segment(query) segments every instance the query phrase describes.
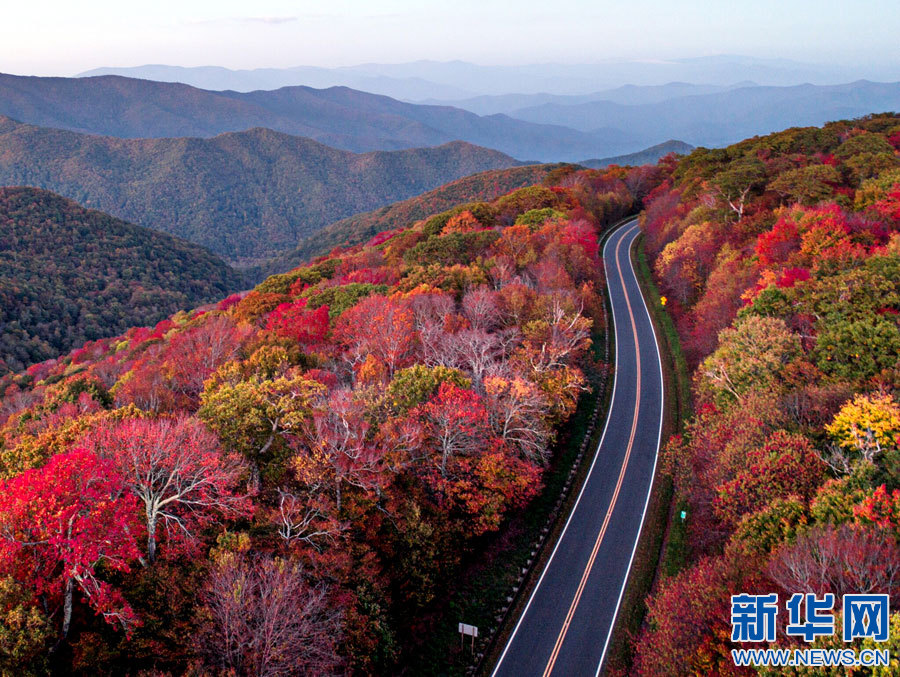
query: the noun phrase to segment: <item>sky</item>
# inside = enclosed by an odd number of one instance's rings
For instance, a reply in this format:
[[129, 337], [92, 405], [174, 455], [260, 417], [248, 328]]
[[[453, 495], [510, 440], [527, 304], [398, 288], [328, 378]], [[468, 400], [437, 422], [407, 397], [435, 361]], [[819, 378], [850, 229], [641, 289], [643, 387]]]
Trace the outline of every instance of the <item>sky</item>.
[[444, 60], [459, 59], [482, 64], [593, 63], [609, 60], [690, 57], [727, 53], [772, 58], [787, 58], [817, 63], [900, 64], [900, 3], [895, 0], [608, 0], [320, 0], [287, 2], [279, 0], [130, 0], [34, 1], [5, 3], [0, 22], [0, 72], [33, 75], [71, 75], [100, 66], [132, 66], [154, 63], [186, 66], [215, 65], [236, 68], [351, 65], [365, 62], [394, 63], [423, 59]]

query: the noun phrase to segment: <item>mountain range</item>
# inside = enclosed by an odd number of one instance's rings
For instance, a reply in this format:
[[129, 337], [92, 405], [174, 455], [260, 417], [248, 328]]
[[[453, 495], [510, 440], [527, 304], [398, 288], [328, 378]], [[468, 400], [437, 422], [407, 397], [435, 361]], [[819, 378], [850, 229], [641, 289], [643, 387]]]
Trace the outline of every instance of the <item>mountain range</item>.
[[663, 60], [610, 60], [584, 64], [543, 63], [511, 66], [474, 64], [462, 61], [441, 62], [425, 60], [408, 63], [388, 64], [372, 63], [333, 68], [303, 66], [288, 68], [263, 68], [248, 70], [235, 70], [214, 66], [188, 68], [164, 65], [100, 68], [85, 72], [81, 76], [116, 75], [189, 84], [203, 89], [249, 91], [299, 85], [321, 88], [344, 86], [412, 101], [431, 99], [447, 101], [482, 95], [515, 94], [538, 94], [575, 95], [628, 85], [655, 86], [675, 81], [727, 86], [750, 80], [765, 85], [787, 86], [799, 83], [830, 84], [866, 77], [892, 80], [900, 78], [900, 71], [889, 66], [866, 71], [843, 64], [815, 64], [783, 59], [767, 59], [738, 55], [711, 55], [706, 57]]
[[754, 82], [743, 82], [728, 86], [696, 84], [681, 82], [671, 82], [661, 85], [638, 86], [630, 84], [610, 89], [574, 95], [564, 95], [545, 93], [526, 94], [520, 93], [483, 95], [464, 99], [446, 100], [429, 99], [415, 102], [428, 105], [449, 105], [482, 115], [505, 114], [512, 115], [518, 110], [548, 104], [556, 104], [566, 106], [602, 101], [606, 101], [626, 105], [637, 105], [660, 102], [679, 97], [716, 93], [738, 88], [757, 86]]
[[431, 148], [357, 154], [325, 146], [313, 140], [260, 128], [224, 134], [208, 139], [190, 138], [123, 139], [27, 125], [0, 116], [0, 185], [29, 185], [51, 190], [117, 217], [188, 239], [234, 262], [244, 264], [254, 263], [297, 246], [301, 239], [332, 221], [413, 196], [458, 178], [489, 169], [507, 168], [521, 163], [502, 153], [458, 141]]
[[46, 78], [0, 75], [0, 114], [34, 125], [126, 138], [205, 137], [257, 127], [307, 137], [336, 148], [357, 152], [403, 149], [438, 145], [457, 140], [492, 148], [522, 160], [575, 161], [583, 157], [631, 151], [645, 145], [621, 130], [594, 130], [589, 133], [552, 125], [530, 123], [503, 115], [481, 116], [453, 107], [416, 105], [344, 87], [324, 89], [293, 87], [247, 93], [202, 90], [185, 85], [110, 76], [87, 78]]
[[800, 85], [789, 87], [744, 87], [703, 95], [682, 96], [658, 102], [639, 105], [625, 105], [610, 101], [597, 101], [573, 105], [550, 103], [511, 111], [510, 115], [529, 122], [563, 125], [584, 131], [600, 128], [628, 129], [635, 135], [647, 140], [680, 139], [694, 145], [721, 146], [748, 137], [765, 134], [788, 127], [821, 125], [829, 121], [860, 116], [872, 113], [900, 110], [900, 82], [882, 83], [861, 80], [852, 83], [830, 86]]
[[513, 94], [455, 101], [456, 106], [468, 106], [482, 115], [454, 106], [416, 104], [342, 87], [316, 89], [306, 86], [292, 86], [270, 91], [208, 91], [182, 84], [109, 76], [82, 78], [40, 78], [0, 75], [0, 115], [36, 125], [117, 137], [206, 137], [258, 127], [309, 138], [333, 147], [356, 152], [404, 149], [438, 145], [457, 140], [491, 148], [523, 161], [570, 162], [628, 154], [674, 138], [696, 146], [721, 146], [746, 137], [794, 126], [818, 125], [828, 121], [882, 111], [900, 110], [900, 82], [882, 83], [862, 80], [840, 85], [799, 85], [782, 87], [748, 84], [725, 86], [672, 82], [659, 86], [628, 86], [575, 96]]

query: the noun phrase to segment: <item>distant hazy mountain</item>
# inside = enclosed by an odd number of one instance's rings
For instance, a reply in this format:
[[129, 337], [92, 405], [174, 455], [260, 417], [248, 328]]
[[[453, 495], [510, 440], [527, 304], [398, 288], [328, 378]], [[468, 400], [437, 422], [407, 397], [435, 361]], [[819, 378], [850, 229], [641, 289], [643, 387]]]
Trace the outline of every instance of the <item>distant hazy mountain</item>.
[[654, 164], [661, 158], [671, 153], [682, 155], [689, 154], [695, 147], [689, 144], [676, 140], [670, 140], [635, 153], [598, 159], [583, 160], [578, 164], [595, 169], [602, 169], [611, 165], [630, 166], [637, 166], [647, 164]]
[[55, 357], [91, 340], [115, 335], [134, 325], [152, 325], [180, 310], [187, 310], [218, 299], [241, 286], [243, 278], [216, 256], [194, 244], [84, 208], [74, 202], [46, 191], [21, 187], [0, 187], [0, 375], [8, 369], [20, 370], [30, 364]]
[[867, 71], [841, 65], [810, 64], [781, 59], [766, 59], [729, 55], [719, 55], [699, 58], [639, 61], [616, 60], [587, 64], [530, 64], [518, 66], [486, 66], [457, 61], [443, 62], [429, 61], [395, 64], [366, 64], [337, 68], [300, 67], [281, 69], [231, 70], [217, 67], [185, 68], [174, 66], [152, 65], [129, 68], [102, 68], [86, 72], [81, 75], [116, 75], [190, 84], [204, 89], [248, 91], [298, 85], [322, 88], [341, 85], [407, 100], [456, 100], [479, 95], [524, 94], [544, 93], [562, 95], [582, 94], [625, 85], [661, 85], [675, 81], [725, 85], [748, 80], [765, 85], [791, 85], [800, 83], [829, 84], [865, 77], [889, 80], [900, 78], [897, 70]]
[[881, 83], [859, 81], [848, 84], [831, 86], [802, 85], [791, 87], [747, 87], [714, 94], [681, 97], [657, 103], [633, 106], [604, 101], [572, 105], [547, 104], [518, 110], [511, 114], [519, 118], [537, 123], [552, 123], [586, 131], [599, 128], [626, 128], [651, 142], [667, 139], [678, 138], [695, 145], [724, 145], [744, 138], [794, 126], [820, 125], [828, 121], [855, 117], [871, 113], [900, 110], [900, 83]]
[[461, 98], [473, 95], [472, 89], [439, 84], [419, 77], [392, 77], [355, 71], [351, 69], [330, 69], [317, 67], [267, 68], [248, 70], [235, 70], [214, 66], [186, 68], [177, 66], [157, 65], [148, 65], [128, 68], [99, 68], [81, 73], [76, 77], [114, 75], [158, 81], [184, 83], [198, 88], [217, 91], [228, 90], [247, 92], [258, 90], [272, 90], [284, 87], [302, 85], [317, 88], [343, 86], [405, 100], [419, 100], [439, 96], [443, 98]]
[[90, 78], [43, 78], [0, 75], [0, 114], [30, 124], [126, 138], [195, 136], [202, 137], [259, 127], [309, 137], [327, 145], [357, 152], [401, 149], [436, 145], [458, 140], [496, 149], [519, 159], [562, 161], [629, 151], [641, 147], [643, 139], [637, 139], [620, 130], [598, 130], [587, 133], [561, 127], [536, 124], [499, 115], [483, 117], [453, 107], [416, 105], [342, 87], [321, 90], [307, 87], [293, 87], [248, 93], [207, 91], [185, 85], [109, 76]]
[[744, 82], [729, 86], [715, 85], [700, 85], [677, 82], [662, 85], [648, 86], [625, 85], [616, 88], [578, 95], [525, 94], [486, 95], [465, 99], [442, 101], [431, 99], [416, 102], [428, 105], [449, 105], [473, 112], [479, 115], [511, 114], [520, 109], [550, 104], [573, 105], [601, 101], [607, 101], [627, 105], [635, 105], [660, 102], [684, 96], [714, 93], [742, 87], [755, 86], [755, 83]]
[[29, 185], [49, 189], [119, 217], [189, 239], [235, 262], [253, 262], [295, 247], [301, 239], [335, 220], [412, 196], [458, 178], [489, 169], [509, 167], [518, 164], [511, 156], [458, 141], [435, 148], [357, 154], [335, 149], [310, 140], [264, 129], [224, 134], [213, 138], [120, 139], [24, 125], [0, 116], [0, 185]]

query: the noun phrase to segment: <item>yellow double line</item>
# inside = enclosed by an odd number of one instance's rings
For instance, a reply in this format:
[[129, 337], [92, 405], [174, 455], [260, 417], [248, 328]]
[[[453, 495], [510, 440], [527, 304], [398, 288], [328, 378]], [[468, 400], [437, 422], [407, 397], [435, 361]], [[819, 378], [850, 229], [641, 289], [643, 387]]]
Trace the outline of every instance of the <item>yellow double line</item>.
[[609, 524], [623, 484], [637, 429], [640, 406], [641, 376], [641, 357], [636, 324], [619, 258], [621, 243], [632, 229], [630, 229], [619, 238], [615, 250], [615, 260], [624, 295], [633, 333], [636, 359], [636, 390], [633, 421], [629, 439], [614, 491], [602, 525], [561, 629], [558, 636], [549, 660], [543, 673], [543, 677], [547, 677], [551, 674], [568, 630], [579, 603]]

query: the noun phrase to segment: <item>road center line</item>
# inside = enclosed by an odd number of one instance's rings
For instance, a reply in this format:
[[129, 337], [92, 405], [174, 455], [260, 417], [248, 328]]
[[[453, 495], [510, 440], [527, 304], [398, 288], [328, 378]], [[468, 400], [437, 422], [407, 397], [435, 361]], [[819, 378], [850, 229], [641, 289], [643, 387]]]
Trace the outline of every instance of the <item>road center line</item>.
[[636, 391], [633, 422], [628, 443], [614, 492], [600, 530], [563, 624], [542, 677], [547, 677], [551, 674], [568, 630], [579, 603], [609, 524], [623, 483], [635, 437], [639, 418], [641, 386], [641, 361], [639, 340], [636, 324], [619, 258], [621, 243], [632, 229], [629, 229], [620, 236], [615, 249], [615, 261], [631, 323], [634, 341], [636, 362]]

